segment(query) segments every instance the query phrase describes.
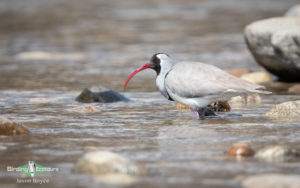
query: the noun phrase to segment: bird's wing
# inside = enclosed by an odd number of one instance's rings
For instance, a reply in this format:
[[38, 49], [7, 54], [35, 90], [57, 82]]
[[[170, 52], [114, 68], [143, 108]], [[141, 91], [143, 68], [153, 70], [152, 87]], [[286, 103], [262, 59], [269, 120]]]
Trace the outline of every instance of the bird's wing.
[[182, 62], [174, 65], [172, 69], [167, 73], [165, 80], [165, 85], [167, 89], [178, 95], [182, 97], [193, 98], [205, 96], [209, 95], [213, 95], [225, 93], [244, 93], [251, 92], [262, 93], [264, 92], [256, 89], [264, 89], [264, 87], [233, 76], [226, 72], [212, 65], [196, 62]]

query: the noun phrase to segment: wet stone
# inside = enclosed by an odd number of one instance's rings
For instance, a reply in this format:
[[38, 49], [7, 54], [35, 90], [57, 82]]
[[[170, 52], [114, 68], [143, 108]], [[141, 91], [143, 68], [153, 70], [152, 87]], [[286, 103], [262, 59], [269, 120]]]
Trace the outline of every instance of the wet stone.
[[146, 171], [134, 162], [118, 154], [107, 151], [101, 151], [97, 150], [99, 151], [92, 151], [88, 152], [85, 154], [80, 158], [75, 166], [74, 171], [78, 173], [86, 173], [92, 175], [96, 175], [114, 173], [136, 175], [144, 174], [145, 172]]
[[274, 118], [284, 118], [282, 119], [291, 118], [300, 118], [300, 100], [296, 100], [298, 101], [290, 101], [282, 103], [277, 105], [273, 108], [264, 114], [266, 115], [266, 116]]
[[247, 143], [239, 142], [240, 143], [235, 143], [228, 149], [227, 154], [229, 156], [240, 156], [249, 157], [254, 155], [255, 153], [255, 152]]
[[80, 113], [93, 113], [100, 112], [100, 111], [99, 107], [90, 105], [86, 106], [83, 106], [77, 107], [70, 109], [71, 112]]
[[261, 149], [256, 153], [255, 158], [257, 158], [264, 161], [270, 161], [268, 162], [277, 161], [285, 161], [291, 159], [295, 157], [299, 157], [300, 155], [295, 149], [291, 149], [284, 146], [271, 146]]
[[0, 135], [12, 136], [15, 135], [25, 135], [29, 134], [29, 130], [28, 130], [23, 126], [6, 118], [0, 116]]
[[101, 103], [110, 103], [122, 101], [126, 102], [130, 100], [129, 99], [119, 93], [106, 88], [101, 86], [94, 86], [90, 88], [85, 88], [81, 93], [80, 95], [76, 97], [76, 101], [86, 103], [100, 102]]

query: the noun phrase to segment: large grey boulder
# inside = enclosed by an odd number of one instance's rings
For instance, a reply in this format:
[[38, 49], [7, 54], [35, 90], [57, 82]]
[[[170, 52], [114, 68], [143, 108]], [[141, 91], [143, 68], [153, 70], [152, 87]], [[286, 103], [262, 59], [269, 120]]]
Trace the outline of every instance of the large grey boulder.
[[105, 103], [109, 103], [121, 101], [125, 101], [125, 102], [129, 101], [129, 99], [119, 93], [106, 88], [101, 86], [92, 86], [94, 87], [86, 88], [84, 89], [79, 96], [76, 97], [76, 100], [79, 102], [91, 103], [96, 102]]
[[245, 28], [245, 39], [248, 46], [250, 50], [254, 56], [257, 62], [265, 68], [270, 72], [278, 76], [281, 80], [294, 81], [300, 81], [300, 18], [296, 17], [278, 17], [257, 21], [252, 23]]

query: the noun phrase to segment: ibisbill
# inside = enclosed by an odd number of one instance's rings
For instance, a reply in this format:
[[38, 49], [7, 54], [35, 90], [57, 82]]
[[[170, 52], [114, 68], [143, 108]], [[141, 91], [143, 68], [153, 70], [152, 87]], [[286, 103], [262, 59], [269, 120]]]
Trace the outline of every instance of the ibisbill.
[[174, 62], [170, 56], [164, 53], [158, 53], [153, 55], [149, 62], [132, 72], [128, 77], [123, 88], [125, 89], [128, 83], [133, 76], [139, 72], [148, 68], [152, 69], [157, 73], [156, 86], [163, 96], [169, 100], [176, 101], [189, 106], [194, 113], [197, 119], [204, 119], [205, 111], [205, 107], [213, 102], [220, 101], [225, 101], [235, 96], [251, 93], [268, 94], [272, 92], [264, 91], [265, 87], [234, 76], [222, 70], [215, 66], [199, 62], [191, 62], [187, 61], [179, 62]]

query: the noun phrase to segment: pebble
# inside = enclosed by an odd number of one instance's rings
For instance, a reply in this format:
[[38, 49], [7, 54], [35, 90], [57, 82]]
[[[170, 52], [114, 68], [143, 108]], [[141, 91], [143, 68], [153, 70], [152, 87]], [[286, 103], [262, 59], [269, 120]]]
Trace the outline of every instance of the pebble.
[[134, 162], [129, 159], [122, 156], [118, 154], [107, 151], [103, 151], [99, 150], [97, 151], [92, 151], [88, 152], [85, 154], [80, 158], [75, 166], [74, 171], [78, 173], [86, 173], [92, 175], [98, 175], [114, 173], [133, 175], [137, 175], [144, 174], [145, 172], [146, 171]]
[[86, 106], [83, 106], [72, 108], [70, 111], [78, 113], [95, 113], [100, 112], [100, 111], [99, 107], [90, 105]]
[[239, 142], [240, 143], [235, 143], [231, 146], [227, 152], [227, 155], [230, 156], [240, 156], [249, 157], [254, 155], [255, 153], [255, 152], [247, 143]]
[[249, 177], [242, 181], [242, 186], [246, 188], [299, 188], [300, 186], [300, 175], [288, 174], [257, 174], [259, 175], [254, 175]]
[[293, 157], [299, 157], [300, 154], [296, 150], [287, 148], [288, 147], [280, 146], [271, 146], [261, 149], [256, 153], [255, 158], [259, 158], [258, 159], [270, 162], [275, 161], [284, 161], [289, 159]]
[[272, 78], [270, 74], [266, 72], [252, 72], [254, 73], [243, 74], [245, 75], [241, 76], [242, 79], [258, 84], [262, 83], [271, 82], [272, 80]]
[[27, 129], [23, 126], [4, 117], [1, 117], [0, 115], [0, 135], [12, 136], [15, 135], [25, 135], [29, 134], [29, 130]]
[[281, 103], [277, 105], [273, 108], [264, 114], [266, 115], [266, 116], [274, 118], [290, 119], [291, 118], [300, 118], [300, 100], [296, 100], [298, 101], [290, 101], [282, 103]]
[[95, 179], [101, 182], [101, 183], [115, 185], [129, 185], [135, 182], [136, 182], [136, 178], [130, 175], [125, 174], [113, 173], [108, 173], [110, 174], [105, 174], [97, 176], [95, 176]]

